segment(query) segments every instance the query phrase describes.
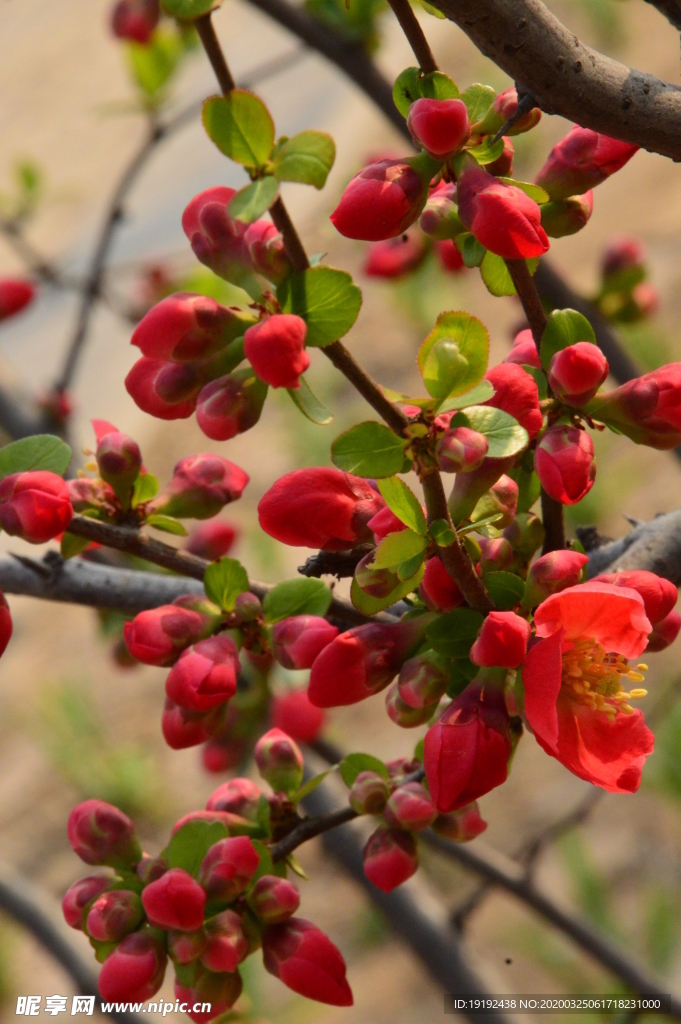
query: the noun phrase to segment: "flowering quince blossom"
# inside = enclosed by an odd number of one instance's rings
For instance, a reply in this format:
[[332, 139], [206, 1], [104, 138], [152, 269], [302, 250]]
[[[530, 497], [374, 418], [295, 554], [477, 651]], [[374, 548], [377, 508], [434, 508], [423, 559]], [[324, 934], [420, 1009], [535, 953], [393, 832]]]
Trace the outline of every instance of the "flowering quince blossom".
[[540, 745], [576, 775], [611, 792], [634, 792], [639, 788], [642, 766], [653, 749], [654, 736], [644, 723], [643, 714], [628, 703], [646, 693], [638, 687], [625, 691], [622, 682], [641, 683], [645, 666], [632, 670], [628, 664], [645, 650], [652, 627], [641, 595], [629, 587], [594, 581], [550, 595], [534, 612], [538, 641], [530, 648], [522, 667], [525, 717]]
[[412, 165], [413, 160], [384, 160], [368, 165], [351, 180], [330, 219], [338, 231], [345, 237], [370, 241], [379, 241], [395, 237], [403, 233], [419, 216], [428, 197], [428, 183]]
[[480, 167], [470, 165], [458, 179], [457, 191], [459, 216], [478, 241], [493, 253], [508, 259], [532, 258], [543, 255], [549, 248], [549, 241], [541, 223], [541, 215], [539, 206], [520, 189], [500, 181]]

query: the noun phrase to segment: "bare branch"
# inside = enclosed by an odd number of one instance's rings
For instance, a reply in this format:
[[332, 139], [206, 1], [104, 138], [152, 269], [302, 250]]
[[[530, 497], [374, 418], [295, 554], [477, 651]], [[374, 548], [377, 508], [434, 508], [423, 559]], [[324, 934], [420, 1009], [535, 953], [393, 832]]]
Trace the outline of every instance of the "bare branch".
[[426, 37], [408, 0], [388, 0], [389, 4], [399, 23], [411, 47], [423, 73], [427, 74], [437, 71], [438, 67]]
[[270, 847], [270, 852], [275, 863], [284, 859], [297, 848], [308, 840], [331, 830], [356, 818], [357, 814], [350, 806], [317, 816], [313, 816], [303, 819], [287, 836]]
[[681, 32], [681, 4], [680, 0], [645, 0], [654, 6], [666, 17], [673, 27]]
[[318, 578], [324, 575], [333, 575], [339, 579], [352, 577], [358, 564], [364, 556], [374, 549], [368, 543], [345, 551], [327, 551], [321, 550], [317, 553], [309, 557], [303, 565], [298, 567], [298, 573], [304, 576]]
[[646, 569], [668, 579], [677, 585], [681, 584], [681, 510], [676, 510], [635, 527], [624, 537], [604, 545], [589, 552], [588, 575], [592, 577], [601, 573], [632, 569]]

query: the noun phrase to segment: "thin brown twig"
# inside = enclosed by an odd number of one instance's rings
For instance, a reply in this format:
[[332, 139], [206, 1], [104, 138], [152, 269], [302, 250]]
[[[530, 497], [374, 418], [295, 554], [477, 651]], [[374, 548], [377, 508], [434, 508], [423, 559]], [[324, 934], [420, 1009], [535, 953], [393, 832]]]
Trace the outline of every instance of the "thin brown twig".
[[409, 0], [388, 0], [389, 4], [399, 23], [412, 49], [421, 69], [424, 74], [432, 73], [439, 69], [426, 37], [417, 19]]
[[225, 96], [234, 89], [236, 85], [221, 48], [212, 22], [212, 11], [195, 20], [194, 25], [214, 71], [222, 92]]
[[309, 840], [330, 830], [351, 821], [359, 815], [349, 806], [322, 816], [305, 818], [286, 836], [270, 847], [272, 858], [275, 863], [284, 859], [298, 847]]

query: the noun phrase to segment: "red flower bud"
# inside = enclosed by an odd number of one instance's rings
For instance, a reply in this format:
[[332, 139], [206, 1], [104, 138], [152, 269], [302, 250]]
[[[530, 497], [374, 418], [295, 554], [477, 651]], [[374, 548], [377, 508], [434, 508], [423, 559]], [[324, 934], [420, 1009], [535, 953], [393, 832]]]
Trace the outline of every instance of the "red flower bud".
[[453, 273], [457, 273], [465, 269], [465, 266], [462, 255], [454, 242], [450, 240], [436, 240], [434, 243], [434, 250], [440, 262], [445, 270]]
[[[191, 987], [183, 986], [176, 980], [174, 984], [174, 992], [178, 1001], [188, 1005], [187, 1014], [196, 1024], [204, 1024], [229, 1010], [241, 995], [243, 983], [239, 972], [216, 974], [210, 971], [203, 971], [196, 976], [194, 983]], [[209, 1005], [211, 1010], [205, 1011], [200, 1008], [205, 1004]]]
[[603, 254], [601, 265], [603, 277], [610, 277], [620, 274], [624, 271], [637, 270], [643, 270], [646, 257], [646, 251], [641, 240], [633, 236], [618, 236], [609, 243]]
[[144, 888], [142, 892], [142, 901], [144, 909], [151, 924], [164, 929], [170, 928], [183, 931], [194, 931], [202, 926], [206, 901], [206, 893], [187, 871], [179, 868], [172, 868], [161, 877]]
[[538, 516], [531, 512], [517, 513], [512, 523], [504, 529], [503, 536], [508, 540], [516, 554], [524, 561], [528, 561], [543, 543], [545, 535], [544, 527]]
[[356, 703], [384, 689], [394, 677], [423, 633], [424, 623], [419, 620], [410, 620], [391, 625], [372, 623], [349, 630], [339, 635], [319, 655], [312, 666], [308, 694], [312, 703], [319, 707], [333, 707]]
[[419, 588], [419, 592], [431, 610], [447, 611], [460, 606], [464, 600], [463, 596], [456, 582], [452, 579], [438, 556], [434, 556], [427, 561], [422, 581]]
[[507, 539], [503, 537], [495, 538], [487, 538], [479, 535], [476, 540], [481, 552], [479, 563], [482, 574], [492, 571], [504, 571], [510, 567], [514, 558], [513, 548]]
[[489, 667], [517, 668], [524, 659], [530, 634], [530, 624], [512, 611], [491, 611], [484, 620], [476, 640], [471, 648], [470, 657], [473, 663], [480, 666]]
[[655, 625], [649, 637], [645, 651], [651, 653], [656, 653], [665, 649], [674, 642], [681, 628], [681, 616], [676, 610], [672, 610], [669, 614]]
[[534, 458], [534, 465], [543, 488], [555, 500], [568, 505], [576, 504], [584, 498], [595, 482], [596, 472], [593, 444], [586, 431], [573, 426], [557, 424], [548, 429], [537, 446]]
[[364, 871], [367, 878], [382, 891], [388, 893], [412, 876], [418, 868], [418, 849], [413, 835], [405, 830], [380, 827], [370, 837], [363, 850]]
[[496, 527], [503, 529], [512, 523], [516, 514], [519, 492], [519, 488], [516, 482], [509, 476], [502, 474], [490, 487], [487, 493], [483, 495], [476, 504], [471, 518], [477, 520], [494, 514], [501, 513], [503, 518], [497, 521]]
[[166, 693], [169, 699], [182, 708], [193, 711], [207, 711], [227, 701], [235, 694], [239, 669], [238, 651], [232, 639], [224, 635], [217, 635], [203, 640], [184, 651], [166, 679]]
[[172, 480], [154, 500], [152, 511], [180, 518], [208, 519], [214, 517], [226, 504], [239, 499], [249, 480], [249, 476], [235, 464], [219, 456], [206, 453], [184, 458], [175, 465]]
[[504, 135], [503, 140], [504, 145], [501, 155], [494, 161], [486, 165], [487, 172], [497, 177], [511, 177], [513, 169], [514, 147], [512, 140], [508, 137]]
[[446, 160], [453, 156], [463, 147], [470, 135], [470, 127], [467, 107], [461, 99], [439, 99], [420, 98], [411, 104], [407, 116], [407, 127], [411, 134], [415, 144], [426, 150], [434, 159]]
[[450, 705], [437, 723], [430, 728], [425, 738], [424, 763], [431, 796], [438, 809], [443, 812], [455, 811], [506, 781], [511, 747], [509, 720], [503, 693], [493, 685], [484, 686], [475, 680]]
[[292, 917], [288, 922], [267, 927], [263, 934], [263, 960], [265, 968], [288, 987], [299, 994], [323, 1003], [341, 1006], [350, 1006], [353, 1002], [352, 994], [346, 979], [346, 967], [343, 958], [338, 950], [325, 934], [308, 921]]
[[540, 256], [550, 249], [548, 239], [542, 226], [539, 206], [519, 188], [505, 184], [478, 166], [465, 168], [458, 180], [457, 187], [459, 217], [479, 242], [492, 252], [505, 258], [520, 259]]
[[218, 186], [204, 191], [195, 196], [186, 208], [182, 217], [182, 226], [197, 259], [224, 279], [238, 283], [251, 268], [251, 262], [244, 243], [246, 225], [233, 219], [226, 208], [236, 193], [234, 189]]
[[98, 980], [98, 988], [103, 1001], [145, 1001], [151, 998], [160, 988], [164, 978], [166, 963], [166, 953], [161, 939], [151, 931], [146, 929], [126, 936], [117, 948], [108, 956], [103, 965]]
[[398, 679], [399, 695], [406, 704], [413, 708], [430, 707], [432, 713], [432, 705], [438, 702], [446, 692], [450, 679], [447, 661], [435, 651], [430, 650], [415, 656], [404, 663], [400, 671]]
[[208, 944], [208, 938], [203, 928], [193, 932], [186, 932], [171, 930], [167, 932], [167, 942], [169, 955], [175, 963], [182, 965], [193, 963], [198, 960]]
[[273, 387], [300, 388], [299, 377], [310, 366], [310, 358], [305, 349], [305, 342], [307, 334], [307, 324], [301, 317], [291, 314], [275, 314], [248, 328], [244, 336], [244, 352], [259, 378]]
[[0, 590], [0, 656], [3, 654], [12, 636], [13, 626], [9, 607], [4, 594]]
[[368, 165], [353, 178], [345, 190], [339, 204], [330, 218], [337, 230], [346, 237], [371, 241], [378, 241], [400, 235], [417, 219], [428, 197], [428, 184], [413, 167], [411, 159], [399, 160], [384, 160]]
[[422, 231], [438, 240], [451, 240], [465, 232], [466, 228], [458, 214], [456, 185], [441, 182], [436, 188], [431, 191], [419, 222]]
[[251, 368], [247, 366], [209, 382], [200, 390], [196, 403], [197, 423], [205, 435], [214, 440], [228, 440], [250, 429], [259, 421], [267, 394], [267, 385], [257, 377]]
[[364, 267], [365, 276], [389, 279], [396, 279], [406, 275], [413, 270], [422, 262], [428, 251], [424, 238], [415, 232], [411, 232], [397, 237], [377, 242], [371, 246]]
[[236, 814], [250, 820], [256, 820], [259, 805], [262, 794], [260, 788], [253, 782], [246, 778], [235, 778], [229, 780], [221, 785], [213, 792], [206, 805], [208, 810], [221, 811]]
[[681, 443], [681, 363], [672, 363], [630, 381], [611, 391], [598, 396], [589, 404], [588, 413], [617, 428], [636, 443], [667, 451]]
[[565, 237], [576, 233], [586, 226], [593, 212], [593, 192], [590, 190], [582, 195], [546, 203], [541, 206], [541, 223], [548, 236], [554, 238]]
[[377, 546], [389, 533], [398, 532], [406, 528], [405, 524], [400, 520], [397, 517], [388, 506], [384, 506], [381, 510], [374, 515], [369, 521], [367, 525], [373, 534], [374, 539]]
[[[522, 604], [525, 609], [535, 607], [552, 594], [577, 585], [581, 580], [583, 568], [588, 561], [588, 556], [575, 551], [565, 549], [551, 552], [538, 558], [529, 569]], [[611, 582], [610, 578], [604, 581]]]
[[[325, 716], [322, 710], [311, 704], [306, 690], [301, 689], [289, 691], [274, 697], [271, 709], [271, 717], [272, 725], [281, 730], [298, 742], [309, 743], [316, 739], [325, 722]], [[339, 632], [333, 626], [335, 635]]]
[[80, 879], [71, 885], [65, 894], [62, 901], [62, 911], [67, 924], [72, 928], [82, 929], [85, 919], [88, 906], [112, 885], [112, 878], [105, 876], [89, 876]]
[[208, 940], [207, 945], [201, 956], [201, 963], [211, 971], [233, 973], [249, 952], [249, 943], [243, 928], [241, 918], [237, 913], [231, 910], [226, 910], [208, 919], [205, 928]]
[[525, 364], [540, 369], [541, 365], [538, 352], [530, 328], [518, 332], [514, 340], [512, 350], [503, 362], [508, 363]]
[[207, 613], [204, 609], [207, 603], [199, 598], [178, 598], [172, 605], [165, 605], [139, 613], [133, 620], [124, 624], [124, 637], [129, 653], [141, 663], [162, 667], [172, 665], [184, 649], [210, 635], [219, 623], [219, 615]]
[[236, 738], [218, 733], [210, 738], [203, 748], [201, 756], [203, 766], [209, 773], [221, 773], [236, 768], [248, 754], [248, 745], [242, 738]]
[[135, 403], [141, 410], [157, 418], [168, 420], [190, 417], [195, 408], [197, 396], [205, 383], [205, 377], [201, 363], [177, 363], [142, 357], [133, 366], [125, 378], [125, 387]]
[[220, 727], [222, 718], [223, 706], [208, 712], [195, 712], [178, 706], [172, 701], [166, 698], [161, 722], [163, 736], [169, 746], [174, 750], [183, 749], [200, 744], [211, 738]]
[[90, 799], [76, 806], [70, 813], [67, 826], [68, 839], [75, 853], [87, 864], [129, 868], [139, 862], [142, 856], [140, 844], [135, 834], [134, 825], [130, 818], [117, 808], [100, 800]]
[[385, 701], [387, 714], [394, 723], [401, 728], [414, 728], [429, 720], [435, 711], [435, 706], [431, 705], [420, 708], [414, 708], [401, 699], [397, 682], [387, 690]]
[[594, 396], [608, 375], [609, 369], [608, 362], [598, 346], [589, 342], [579, 342], [557, 351], [551, 360], [548, 378], [549, 383], [558, 400], [575, 407], [586, 405]]
[[32, 301], [35, 295], [35, 288], [30, 281], [20, 279], [0, 278], [0, 322], [18, 313]]
[[211, 561], [217, 561], [231, 550], [240, 532], [236, 525], [222, 520], [213, 519], [202, 523], [193, 530], [187, 540], [185, 546], [186, 550], [190, 553]]
[[95, 940], [105, 942], [118, 942], [127, 934], [137, 929], [144, 916], [142, 905], [137, 893], [127, 890], [114, 890], [100, 895], [94, 902], [87, 915], [87, 932]]
[[201, 863], [198, 875], [198, 879], [211, 900], [230, 902], [247, 889], [258, 868], [259, 856], [250, 839], [244, 835], [221, 840], [211, 847]]
[[384, 777], [373, 771], [363, 771], [358, 774], [350, 788], [348, 796], [350, 806], [360, 815], [381, 813], [384, 809], [390, 793], [389, 785]]
[[108, 483], [126, 509], [129, 504], [131, 489], [142, 467], [142, 458], [139, 446], [133, 439], [116, 430], [97, 432], [97, 425], [103, 422], [94, 420], [93, 424], [97, 433], [96, 461], [101, 478]]
[[514, 417], [527, 432], [530, 440], [537, 435], [543, 424], [543, 417], [539, 405], [539, 397], [537, 385], [533, 377], [513, 362], [504, 362], [486, 371], [485, 379], [491, 383], [495, 391], [494, 395], [483, 404], [492, 407], [500, 409]]
[[49, 471], [30, 471], [15, 473], [0, 480], [0, 527], [11, 536], [18, 536], [31, 543], [41, 544], [62, 533], [69, 525], [73, 512], [68, 487], [61, 477]]
[[438, 441], [436, 451], [436, 458], [440, 469], [445, 472], [469, 472], [479, 467], [487, 454], [489, 447], [489, 443], [486, 436], [468, 427], [459, 426], [447, 431]]
[[252, 315], [239, 310], [225, 308], [213, 299], [203, 295], [181, 292], [166, 297], [149, 311], [138, 324], [131, 338], [131, 344], [139, 347], [144, 356], [152, 359], [182, 363], [205, 359], [224, 349], [234, 339], [243, 335], [246, 328], [255, 321]]
[[552, 150], [546, 162], [535, 178], [535, 182], [547, 191], [552, 200], [564, 199], [587, 192], [624, 166], [637, 151], [639, 147], [614, 139], [591, 130], [575, 126]]
[[401, 583], [396, 573], [387, 568], [373, 569], [376, 552], [372, 550], [360, 560], [355, 569], [354, 577], [357, 585], [364, 593], [374, 598], [383, 599], [392, 593]]
[[627, 570], [610, 573], [601, 574], [593, 578], [590, 582], [599, 582], [627, 588], [636, 591], [641, 597], [644, 603], [645, 613], [651, 624], [656, 626], [665, 619], [675, 606], [678, 596], [678, 591], [675, 585], [668, 580], [652, 572], [645, 570]]
[[[515, 87], [510, 87], [496, 96], [483, 122], [476, 126], [476, 132], [487, 134], [495, 134], [506, 122], [516, 115], [518, 107], [518, 95]], [[529, 131], [537, 125], [541, 118], [541, 110], [537, 107], [533, 107], [526, 113], [522, 115], [508, 131], [508, 135], [517, 135]]]
[[313, 468], [294, 471], [279, 478], [263, 497], [258, 506], [259, 524], [266, 533], [285, 544], [328, 550], [342, 550], [373, 540], [368, 522], [384, 505], [384, 501], [364, 479], [329, 468]]
[[160, 18], [160, 9], [159, 0], [118, 0], [113, 9], [111, 16], [111, 28], [114, 36], [144, 45], [149, 43]]
[[410, 832], [420, 831], [430, 826], [437, 816], [437, 811], [429, 794], [425, 787], [419, 782], [409, 782], [395, 789], [388, 801], [384, 812], [385, 820], [390, 828], [404, 829]]
[[436, 834], [455, 842], [469, 842], [487, 829], [487, 823], [481, 817], [477, 803], [474, 801], [456, 811], [446, 814], [442, 814], [437, 817], [432, 826]]
[[136, 867], [135, 872], [144, 885], [146, 885], [159, 878], [168, 870], [168, 866], [164, 859], [160, 856], [154, 858], [144, 852], [141, 860]]
[[244, 236], [244, 243], [254, 269], [270, 281], [277, 285], [281, 283], [292, 271], [292, 267], [284, 246], [282, 237], [273, 223], [263, 220], [258, 220], [248, 227]]
[[255, 746], [254, 755], [260, 774], [269, 784], [275, 792], [292, 792], [300, 786], [303, 776], [303, 756], [296, 743], [279, 728], [273, 728], [263, 735]]
[[298, 909], [300, 902], [300, 897], [297, 889], [292, 883], [282, 878], [272, 875], [263, 875], [258, 880], [249, 896], [249, 904], [259, 919], [268, 924], [279, 924], [289, 919]]

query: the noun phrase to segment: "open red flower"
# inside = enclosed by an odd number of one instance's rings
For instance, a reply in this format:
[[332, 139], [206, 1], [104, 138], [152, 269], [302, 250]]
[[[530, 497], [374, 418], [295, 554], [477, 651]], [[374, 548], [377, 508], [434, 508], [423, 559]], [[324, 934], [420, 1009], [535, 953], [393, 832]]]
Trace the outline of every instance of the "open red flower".
[[635, 792], [639, 786], [642, 766], [653, 749], [654, 736], [644, 723], [643, 714], [627, 703], [645, 694], [644, 690], [623, 691], [622, 681], [641, 682], [644, 676], [629, 667], [628, 659], [638, 657], [645, 648], [651, 628], [641, 596], [633, 589], [592, 581], [552, 595], [538, 607], [534, 616], [539, 642], [530, 648], [522, 669], [525, 715], [541, 747], [576, 775], [611, 792]]

